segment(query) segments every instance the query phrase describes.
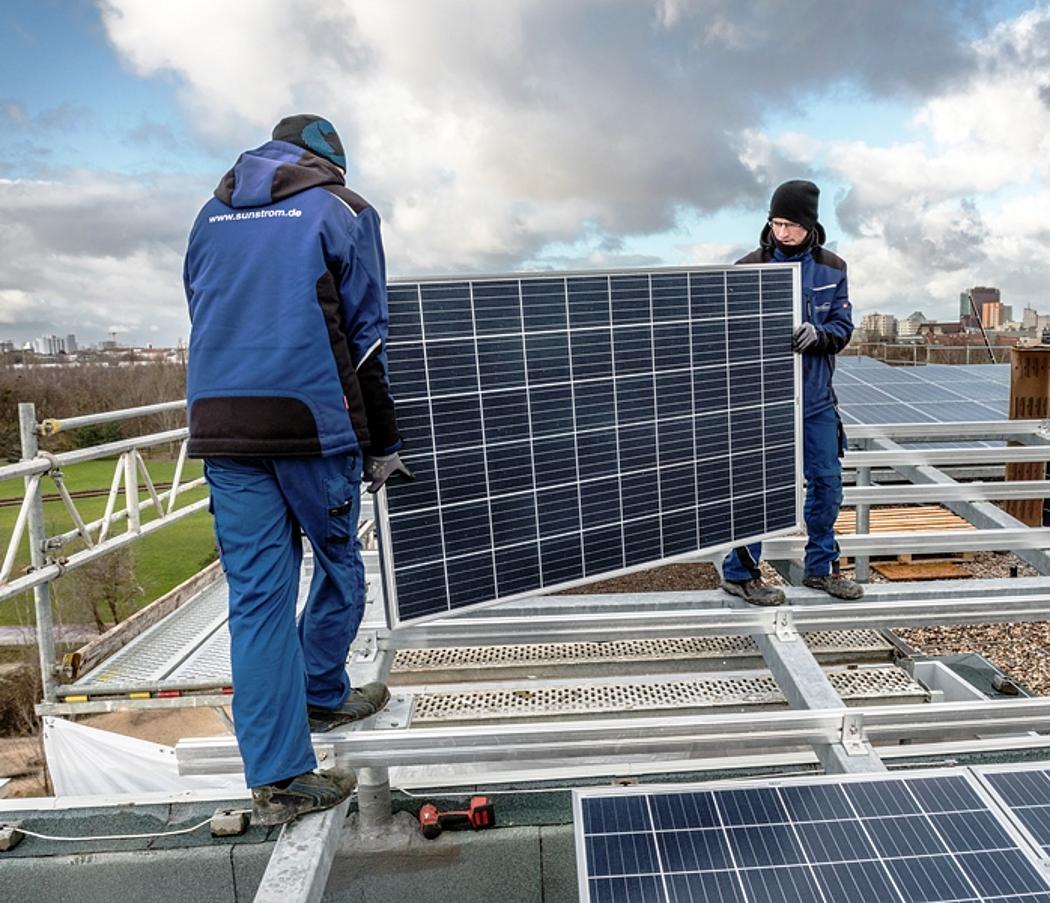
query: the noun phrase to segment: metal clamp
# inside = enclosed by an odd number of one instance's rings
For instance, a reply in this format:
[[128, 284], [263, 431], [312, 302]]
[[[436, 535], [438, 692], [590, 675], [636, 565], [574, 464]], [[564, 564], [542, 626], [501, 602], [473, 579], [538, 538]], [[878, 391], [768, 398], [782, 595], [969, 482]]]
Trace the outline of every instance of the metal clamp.
[[843, 715], [841, 733], [841, 744], [848, 756], [863, 756], [869, 752], [863, 729], [863, 715], [859, 712], [848, 712]]
[[46, 450], [38, 450], [37, 455], [46, 459], [50, 465], [48, 473], [53, 479], [57, 477], [60, 481], [62, 477], [62, 466], [56, 455]]
[[790, 610], [786, 609], [779, 609], [774, 612], [774, 632], [777, 639], [783, 642], [789, 642], [797, 640], [799, 635], [794, 625]]
[[356, 663], [369, 663], [374, 661], [378, 653], [378, 635], [376, 630], [361, 631], [358, 635], [355, 645], [353, 660]]

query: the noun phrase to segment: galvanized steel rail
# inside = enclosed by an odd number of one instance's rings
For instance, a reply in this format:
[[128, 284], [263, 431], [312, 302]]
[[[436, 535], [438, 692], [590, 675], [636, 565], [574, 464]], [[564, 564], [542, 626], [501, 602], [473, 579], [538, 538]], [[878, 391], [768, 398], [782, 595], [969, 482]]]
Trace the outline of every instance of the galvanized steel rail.
[[[360, 730], [317, 737], [314, 746], [355, 768], [563, 760], [669, 754], [685, 757], [743, 749], [773, 749], [841, 743], [847, 717], [863, 725], [862, 737], [870, 742], [894, 742], [899, 740], [994, 735], [1046, 730], [1050, 725], [1050, 698], [859, 707], [847, 710], [795, 710], [760, 713], [595, 720], [408, 730]], [[235, 738], [185, 738], [176, 745], [176, 757], [181, 774], [237, 773], [242, 767]]]

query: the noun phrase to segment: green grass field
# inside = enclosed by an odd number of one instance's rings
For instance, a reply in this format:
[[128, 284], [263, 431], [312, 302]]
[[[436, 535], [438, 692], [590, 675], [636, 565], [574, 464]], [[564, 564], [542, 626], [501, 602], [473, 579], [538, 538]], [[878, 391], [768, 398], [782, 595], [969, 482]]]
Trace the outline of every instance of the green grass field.
[[[136, 607], [147, 604], [190, 577], [216, 555], [210, 515], [202, 511], [161, 529], [156, 533], [131, 544], [135, 555], [137, 581], [143, 590]], [[116, 463], [115, 459], [104, 459], [63, 468], [64, 483], [71, 492], [98, 489], [109, 490]], [[0, 625], [32, 624], [32, 595], [27, 593], [20, 597], [0, 602]], [[61, 501], [45, 502], [44, 509], [48, 536], [72, 529], [75, 525]], [[5, 554], [19, 510], [17, 506], [0, 507], [0, 556]], [[105, 510], [106, 496], [76, 500], [81, 517], [88, 523], [102, 516]], [[171, 481], [175, 467], [174, 460], [147, 459], [147, 467], [154, 483]], [[22, 498], [22, 488], [18, 480], [0, 484], [0, 498]], [[202, 462], [186, 461], [181, 482], [189, 481], [202, 475]], [[181, 496], [178, 507], [207, 496], [206, 487], [201, 487]], [[24, 537], [13, 576], [19, 574], [28, 562], [28, 543]], [[151, 506], [141, 514], [144, 525], [157, 517]], [[45, 479], [43, 485], [44, 496], [56, 493], [52, 480]], [[78, 541], [68, 545], [65, 550], [68, 555], [82, 548], [82, 544]], [[125, 531], [126, 521], [114, 523], [110, 533]], [[117, 498], [116, 509], [123, 508], [124, 497], [122, 492]], [[59, 610], [54, 617], [68, 623]], [[148, 495], [143, 487], [139, 498], [146, 499]], [[57, 583], [60, 595], [63, 577]]]

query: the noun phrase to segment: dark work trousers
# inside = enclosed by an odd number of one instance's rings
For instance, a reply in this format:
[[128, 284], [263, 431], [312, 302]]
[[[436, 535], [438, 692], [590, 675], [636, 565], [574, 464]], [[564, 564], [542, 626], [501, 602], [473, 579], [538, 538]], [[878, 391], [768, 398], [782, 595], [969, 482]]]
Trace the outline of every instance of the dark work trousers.
[[[205, 467], [220, 554], [228, 585], [234, 725], [249, 787], [257, 787], [307, 772], [316, 767], [307, 718], [307, 703], [335, 709], [347, 698], [350, 688], [345, 666], [349, 648], [363, 617], [365, 594], [364, 569], [356, 534], [360, 508], [361, 456], [355, 452], [327, 457], [253, 458], [247, 457], [207, 458]], [[302, 557], [301, 528], [313, 548], [314, 571], [305, 607], [297, 626], [296, 611]]]
[[[824, 576], [833, 572], [839, 558], [839, 549], [833, 531], [843, 497], [840, 452], [843, 436], [837, 412], [832, 406], [803, 421], [803, 469], [806, 485], [804, 516], [808, 537], [805, 549], [804, 571], [806, 575]], [[754, 543], [733, 550], [723, 562], [723, 579], [742, 583], [760, 575], [761, 543]]]

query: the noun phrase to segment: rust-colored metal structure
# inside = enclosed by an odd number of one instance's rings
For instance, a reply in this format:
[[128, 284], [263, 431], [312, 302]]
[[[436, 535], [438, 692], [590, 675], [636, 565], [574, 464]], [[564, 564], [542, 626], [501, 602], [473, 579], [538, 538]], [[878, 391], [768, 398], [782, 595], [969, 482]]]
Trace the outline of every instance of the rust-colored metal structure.
[[[1011, 351], [1011, 385], [1009, 415], [1010, 419], [1046, 419], [1050, 413], [1050, 346], [1014, 347]], [[1044, 501], [1040, 499], [1005, 500], [1001, 505], [1005, 511], [1029, 526], [1042, 526]], [[1025, 462], [1006, 464], [1006, 480], [1046, 480], [1046, 464], [1042, 462]], [[1010, 446], [1019, 444], [1011, 441]]]

